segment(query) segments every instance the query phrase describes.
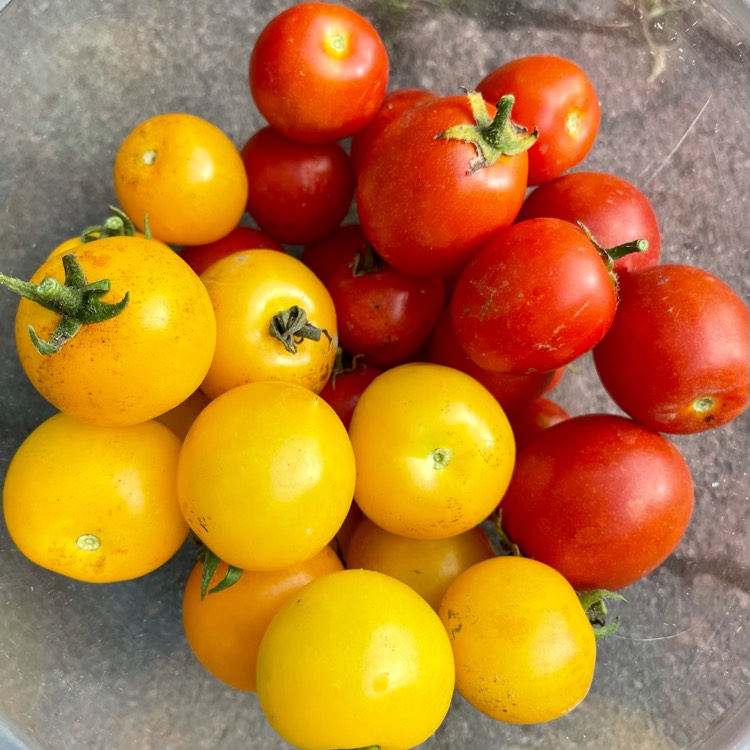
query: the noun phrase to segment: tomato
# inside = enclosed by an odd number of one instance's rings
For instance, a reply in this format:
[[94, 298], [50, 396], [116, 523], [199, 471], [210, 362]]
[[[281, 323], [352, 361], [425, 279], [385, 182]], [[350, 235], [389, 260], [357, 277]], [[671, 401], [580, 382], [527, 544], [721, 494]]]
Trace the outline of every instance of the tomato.
[[156, 417], [157, 421], [166, 426], [178, 437], [183, 440], [193, 422], [198, 415], [208, 404], [210, 400], [199, 388], [195, 392], [182, 402], [172, 409]]
[[619, 589], [638, 581], [660, 565], [678, 545], [688, 525], [693, 505], [693, 486], [689, 468], [677, 448], [663, 436], [623, 416], [606, 414], [588, 414], [569, 418], [542, 431], [519, 452], [513, 478], [500, 506], [504, 531], [524, 554], [554, 567], [578, 590]]
[[501, 556], [476, 564], [457, 577], [443, 597], [439, 615], [450, 637], [456, 665], [456, 690], [475, 708], [494, 719], [515, 724], [539, 723], [554, 720], [572, 711], [588, 694], [595, 670], [596, 646], [594, 632], [574, 590], [566, 580], [552, 568], [534, 560], [512, 556]]
[[266, 571], [289, 567], [315, 555], [332, 540], [347, 515], [352, 499], [355, 475], [354, 460], [346, 429], [330, 406], [310, 390], [291, 383], [264, 381], [238, 386], [216, 398], [197, 416], [183, 443], [177, 474], [180, 505], [191, 529], [211, 551], [228, 564], [247, 570]]
[[494, 102], [504, 95], [515, 95], [514, 119], [525, 128], [538, 130], [538, 140], [528, 152], [529, 169], [528, 182], [532, 186], [554, 178], [583, 161], [592, 148], [600, 125], [601, 111], [597, 95], [592, 83], [585, 71], [572, 61], [555, 55], [530, 55], [509, 61], [490, 72], [476, 87], [486, 100]]
[[389, 369], [375, 379], [362, 394], [355, 408], [349, 429], [357, 467], [355, 499], [364, 514], [380, 526], [393, 533], [417, 539], [439, 539], [467, 531], [485, 519], [501, 499], [513, 469], [515, 449], [511, 428], [501, 406], [478, 381], [455, 369], [428, 363], [409, 363]]
[[513, 431], [517, 449], [521, 450], [527, 443], [541, 431], [570, 417], [569, 412], [556, 402], [544, 397], [540, 397], [528, 403], [508, 415]]
[[611, 324], [615, 314], [617, 299], [615, 281], [599, 251], [580, 229], [568, 222], [550, 218], [540, 218], [518, 223], [497, 234], [477, 252], [459, 277], [451, 301], [452, 322], [459, 341], [470, 358], [484, 369], [515, 373], [548, 372], [568, 364], [599, 342]]
[[[390, 264], [408, 273], [423, 275], [450, 275], [459, 272], [476, 249], [493, 233], [514, 220], [522, 204], [527, 184], [527, 156], [524, 150], [531, 137], [517, 135], [509, 120], [511, 102], [505, 102], [498, 115], [495, 107], [472, 95], [440, 97], [405, 112], [382, 133], [362, 164], [358, 176], [356, 201], [360, 224], [375, 250]], [[504, 132], [507, 144], [498, 149], [489, 149], [488, 133], [496, 128]], [[476, 144], [464, 142], [466, 138], [475, 140]], [[452, 129], [459, 126], [459, 135]]]
[[744, 300], [726, 283], [711, 273], [689, 265], [665, 264], [629, 274], [620, 281], [620, 302], [613, 326], [594, 351], [594, 361], [600, 380], [617, 405], [630, 416], [657, 431], [669, 433], [697, 433], [726, 424], [747, 409], [750, 377], [748, 342], [748, 309]]
[[207, 244], [182, 247], [179, 254], [198, 276], [213, 263], [222, 258], [240, 251], [252, 249], [267, 249], [279, 251], [284, 251], [283, 247], [275, 240], [266, 234], [252, 227], [239, 225], [222, 238]]
[[349, 157], [339, 143], [307, 144], [293, 140], [270, 127], [264, 127], [252, 135], [243, 146], [241, 153], [248, 178], [247, 210], [263, 231], [280, 242], [292, 244], [306, 244], [323, 238], [336, 229], [346, 216], [353, 198], [355, 183]]
[[355, 355], [363, 355], [366, 361], [379, 367], [387, 367], [404, 362], [426, 342], [445, 304], [444, 280], [438, 276], [414, 276], [403, 272], [384, 262], [370, 249], [363, 254], [358, 254], [353, 264], [343, 264], [329, 276], [325, 283], [336, 308], [340, 344], [347, 351]]
[[[355, 406], [364, 390], [383, 370], [368, 363], [361, 357], [349, 358], [351, 363], [347, 365], [342, 363], [340, 368], [335, 368], [331, 377], [320, 392], [321, 397], [328, 402], [348, 429]], [[344, 359], [342, 351], [342, 360]]]
[[[297, 383], [318, 393], [328, 380], [334, 366], [338, 339], [335, 307], [329, 293], [317, 277], [293, 256], [270, 250], [257, 249], [233, 254], [212, 264], [201, 276], [214, 308], [217, 325], [217, 341], [215, 355], [201, 387], [210, 399], [240, 384], [269, 379]], [[309, 323], [315, 330], [303, 328], [305, 322]], [[271, 331], [272, 323], [276, 334]]]
[[452, 581], [462, 572], [478, 562], [491, 558], [496, 554], [486, 533], [478, 526], [457, 535], [441, 539], [412, 539], [395, 535], [364, 517], [355, 529], [349, 541], [346, 562], [348, 568], [374, 570], [391, 576], [407, 584], [418, 593], [437, 611], [443, 595]]
[[238, 224], [244, 212], [247, 198], [247, 180], [242, 160], [237, 149], [225, 133], [213, 124], [197, 116], [181, 113], [169, 113], [156, 116], [140, 123], [128, 134], [119, 147], [114, 162], [114, 186], [119, 204], [141, 231], [145, 230], [146, 220], [153, 236], [169, 244], [192, 245], [212, 242], [224, 236]]
[[271, 621], [262, 640], [257, 660], [257, 689], [260, 706], [272, 727], [289, 743], [304, 750], [377, 747], [383, 750], [404, 750], [415, 747], [432, 735], [447, 715], [454, 689], [454, 667], [449, 640], [437, 615], [419, 595], [400, 581], [374, 571], [346, 570], [317, 578], [288, 600]]
[[656, 264], [660, 258], [661, 238], [658, 220], [654, 209], [645, 195], [636, 187], [622, 178], [609, 173], [580, 171], [560, 176], [539, 186], [528, 195], [517, 217], [517, 221], [542, 217], [554, 217], [575, 223], [582, 222], [601, 246], [609, 248], [639, 239], [645, 239], [649, 245], [645, 252], [631, 253], [614, 261], [615, 272], [630, 271]]
[[389, 66], [388, 53], [378, 32], [362, 15], [344, 5], [316, 2], [303, 2], [286, 9], [272, 18], [255, 41], [249, 61], [249, 86], [254, 103], [270, 125], [291, 138], [308, 143], [329, 143], [350, 136], [365, 126], [377, 113], [387, 89]]
[[[82, 245], [75, 254], [46, 260], [29, 280], [35, 285], [50, 277], [62, 283], [67, 275], [64, 263], [77, 261], [86, 278], [70, 281], [79, 290], [71, 293], [77, 301], [68, 318], [29, 299], [20, 299], [15, 324], [16, 344], [22, 367], [38, 392], [58, 409], [88, 422], [105, 425], [132, 424], [150, 419], [180, 404], [201, 384], [213, 357], [216, 334], [211, 302], [199, 278], [169, 247], [140, 237], [109, 237]], [[103, 309], [105, 315], [120, 312], [100, 322], [85, 324], [66, 341], [66, 320], [85, 319], [92, 305], [98, 306], [101, 302], [116, 306]], [[56, 353], [42, 355], [30, 336], [30, 325], [43, 343], [64, 341]], [[101, 298], [95, 290], [86, 291], [86, 284], [108, 280], [110, 288]]]
[[367, 249], [368, 244], [360, 225], [356, 223], [341, 225], [325, 238], [309, 244], [303, 248], [299, 257], [322, 281], [326, 282], [328, 278], [340, 265], [353, 263], [358, 254], [364, 254]]
[[167, 428], [153, 421], [118, 427], [92, 425], [58, 412], [35, 428], [17, 449], [9, 465], [3, 489], [3, 510], [8, 532], [20, 551], [33, 562], [56, 573], [86, 582], [99, 583], [128, 580], [145, 575], [159, 567], [175, 554], [187, 537], [188, 529], [179, 509], [175, 486], [180, 440]]
[[351, 538], [356, 528], [365, 516], [355, 502], [352, 502], [347, 516], [336, 534], [334, 541], [333, 548], [336, 549], [342, 560], [346, 560], [347, 555]]
[[[261, 640], [270, 621], [286, 600], [308, 583], [322, 575], [342, 570], [342, 564], [331, 547], [324, 547], [319, 553], [307, 560], [279, 571], [263, 572], [243, 571], [238, 580], [229, 587], [201, 597], [202, 562], [198, 562], [191, 571], [183, 590], [182, 617], [185, 634], [191, 650], [203, 666], [218, 679], [239, 690], [255, 691], [257, 655]], [[226, 573], [227, 566], [221, 563], [212, 579], [212, 585], [218, 584]]]

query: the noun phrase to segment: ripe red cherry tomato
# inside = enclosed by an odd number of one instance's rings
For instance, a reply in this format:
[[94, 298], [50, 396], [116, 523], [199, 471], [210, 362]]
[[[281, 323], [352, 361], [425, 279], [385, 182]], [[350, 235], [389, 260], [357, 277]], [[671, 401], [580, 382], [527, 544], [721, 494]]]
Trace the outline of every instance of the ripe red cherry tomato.
[[581, 171], [563, 175], [537, 187], [526, 199], [518, 216], [517, 221], [547, 216], [559, 218], [575, 223], [582, 222], [603, 247], [611, 247], [643, 238], [648, 242], [648, 248], [645, 252], [629, 254], [615, 261], [614, 270], [618, 272], [635, 270], [656, 264], [660, 258], [661, 240], [657, 216], [650, 202], [638, 188], [618, 176], [606, 173]]
[[292, 244], [304, 244], [321, 239], [333, 231], [346, 216], [353, 198], [355, 183], [348, 155], [338, 143], [310, 144], [296, 142], [270, 127], [264, 127], [251, 136], [242, 148], [241, 153], [248, 179], [247, 210], [264, 232], [281, 242]]
[[331, 376], [319, 394], [335, 411], [344, 425], [348, 429], [354, 409], [363, 391], [383, 370], [369, 363], [360, 357], [355, 358], [348, 367], [344, 365], [338, 366], [343, 357], [337, 357], [337, 363]]
[[543, 430], [571, 417], [567, 410], [554, 401], [545, 397], [541, 397], [526, 404], [508, 415], [516, 442], [517, 450], [521, 449]]
[[477, 89], [488, 101], [495, 102], [503, 95], [513, 94], [515, 98], [514, 120], [529, 129], [538, 129], [539, 139], [529, 151], [529, 172], [528, 181], [530, 185], [540, 184], [560, 175], [583, 160], [592, 148], [600, 123], [601, 111], [596, 92], [587, 74], [573, 61], [554, 55], [532, 55], [515, 59], [493, 70], [478, 84]]
[[325, 283], [330, 275], [342, 264], [353, 263], [357, 253], [365, 253], [368, 244], [367, 240], [359, 224], [354, 223], [338, 226], [329, 236], [305, 246], [300, 255], [300, 259], [319, 279]]
[[662, 435], [620, 415], [590, 414], [570, 418], [542, 431], [519, 452], [511, 483], [500, 505], [504, 530], [525, 556], [541, 561], [558, 570], [576, 590], [617, 589], [632, 584], [656, 568], [677, 546], [687, 527], [693, 507], [693, 487], [689, 468], [676, 447]]
[[350, 136], [366, 125], [375, 115], [383, 100], [388, 83], [389, 63], [387, 51], [376, 29], [359, 13], [342, 5], [317, 2], [303, 2], [286, 9], [270, 20], [254, 44], [249, 63], [249, 84], [254, 103], [271, 125], [291, 138], [310, 143], [328, 143]]
[[594, 351], [594, 362], [602, 384], [620, 408], [639, 422], [661, 432], [672, 433], [698, 433], [724, 424], [735, 418], [747, 407], [749, 382], [748, 307], [731, 287], [709, 272], [688, 265], [664, 264], [623, 275], [619, 285], [620, 302], [612, 327]]

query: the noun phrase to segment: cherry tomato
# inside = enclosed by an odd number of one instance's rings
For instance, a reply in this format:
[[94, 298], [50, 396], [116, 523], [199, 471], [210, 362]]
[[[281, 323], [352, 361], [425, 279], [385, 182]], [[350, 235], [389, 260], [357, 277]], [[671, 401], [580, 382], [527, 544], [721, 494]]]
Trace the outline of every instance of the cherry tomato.
[[300, 259], [325, 283], [330, 276], [340, 265], [353, 263], [358, 253], [363, 255], [369, 246], [359, 223], [341, 225], [325, 238], [307, 245], [301, 250]]
[[320, 392], [321, 397], [328, 402], [348, 429], [355, 406], [366, 387], [381, 373], [382, 369], [368, 363], [361, 357], [355, 357], [348, 366], [344, 363], [339, 370], [335, 367], [332, 376]]
[[486, 533], [478, 526], [460, 534], [442, 539], [412, 539], [395, 535], [364, 517], [355, 529], [349, 541], [346, 562], [348, 568], [374, 570], [391, 576], [407, 584], [418, 593], [437, 611], [443, 595], [452, 581], [462, 572], [478, 562], [491, 558], [496, 554]]
[[[286, 600], [315, 578], [342, 569], [342, 563], [330, 547], [324, 547], [319, 553], [307, 560], [279, 571], [264, 572], [244, 571], [236, 582], [229, 587], [201, 597], [203, 564], [199, 561], [191, 571], [183, 591], [182, 618], [185, 634], [190, 648], [202, 665], [218, 679], [239, 690], [255, 691], [257, 655], [261, 640], [270, 621]], [[221, 563], [213, 577], [210, 585], [218, 585], [226, 573], [227, 565]]]
[[[124, 308], [112, 318], [84, 325], [53, 354], [41, 354], [30, 337], [29, 325], [43, 342], [55, 341], [66, 325], [59, 314], [27, 298], [21, 299], [16, 316], [16, 344], [21, 363], [32, 384], [56, 408], [83, 420], [102, 425], [132, 424], [156, 417], [183, 402], [201, 383], [213, 357], [216, 335], [215, 320], [210, 300], [198, 276], [173, 251], [162, 244], [136, 237], [109, 237], [82, 245], [74, 255], [86, 278], [80, 282], [77, 294], [83, 301], [82, 307], [71, 316], [86, 315], [87, 305], [101, 302], [113, 305], [126, 301]], [[35, 285], [50, 277], [62, 283], [66, 276], [63, 256], [45, 261], [29, 280]], [[107, 279], [111, 289], [101, 297], [85, 291], [84, 286]]]
[[[405, 112], [382, 133], [362, 164], [358, 176], [356, 203], [362, 228], [375, 249], [387, 262], [408, 273], [423, 275], [450, 275], [459, 272], [476, 249], [494, 232], [512, 222], [520, 209], [526, 191], [527, 155], [522, 149], [526, 142], [507, 121], [511, 114], [507, 101], [499, 116], [495, 107], [474, 95], [440, 97]], [[508, 147], [479, 158], [477, 148], [487, 148], [488, 129], [497, 128], [507, 134]], [[459, 126], [459, 135], [449, 129]], [[463, 141], [473, 138], [478, 145]]]
[[283, 247], [275, 240], [266, 234], [252, 227], [240, 225], [231, 230], [227, 235], [213, 242], [201, 245], [187, 246], [180, 249], [180, 257], [199, 275], [213, 263], [222, 258], [240, 251], [254, 249], [266, 249], [280, 251], [284, 251]]
[[620, 302], [613, 326], [594, 351], [594, 362], [601, 381], [609, 394], [621, 409], [638, 421], [660, 432], [673, 433], [697, 433], [725, 424], [747, 409], [749, 384], [748, 309], [744, 301], [731, 287], [709, 272], [687, 265], [665, 264], [641, 270], [620, 279]]
[[258, 249], [233, 254], [212, 264], [201, 276], [214, 308], [217, 327], [217, 339], [215, 355], [201, 387], [210, 399], [242, 383], [271, 379], [297, 383], [318, 393], [328, 380], [334, 366], [338, 340], [335, 308], [330, 295], [320, 280], [300, 261], [292, 256], [274, 251]]
[[615, 272], [630, 271], [656, 264], [660, 258], [661, 238], [657, 216], [650, 202], [640, 190], [622, 178], [608, 173], [580, 171], [560, 176], [539, 186], [528, 195], [518, 215], [517, 221], [542, 217], [554, 217], [575, 223], [582, 222], [601, 246], [609, 248], [639, 239], [645, 239], [649, 246], [645, 252], [631, 253], [615, 260], [614, 267]]
[[518, 223], [496, 234], [471, 260], [459, 278], [451, 302], [452, 323], [459, 341], [470, 358], [484, 369], [515, 373], [547, 372], [562, 367], [588, 351], [601, 340], [614, 319], [617, 301], [615, 281], [599, 251], [581, 230], [569, 222], [550, 218], [540, 218]]
[[3, 506], [5, 521], [11, 538], [23, 554], [38, 565], [71, 578], [94, 583], [121, 581], [143, 576], [159, 567], [175, 554], [187, 537], [188, 529], [180, 511], [175, 486], [180, 441], [170, 430], [154, 421], [127, 426], [107, 427], [88, 424], [62, 413], [56, 413], [34, 429], [18, 448], [9, 465], [3, 489]]
[[331, 407], [310, 390], [290, 383], [265, 381], [235, 387], [213, 400], [196, 418], [183, 443], [177, 475], [180, 504], [188, 524], [205, 545], [222, 560], [238, 568], [257, 571], [280, 570], [312, 557], [331, 541], [347, 515], [352, 499], [355, 474], [354, 459], [346, 430]]
[[569, 412], [556, 402], [544, 397], [540, 397], [530, 402], [508, 414], [513, 431], [517, 449], [520, 450], [541, 431], [570, 417]]
[[208, 404], [210, 400], [199, 388], [195, 392], [182, 402], [172, 409], [156, 417], [157, 421], [166, 426], [178, 437], [183, 440], [193, 422], [198, 415]]
[[365, 126], [376, 114], [383, 100], [388, 83], [389, 63], [387, 51], [377, 31], [362, 15], [344, 5], [315, 2], [303, 2], [288, 8], [272, 18], [261, 32], [253, 47], [249, 64], [249, 81], [252, 97], [259, 111], [271, 125], [290, 138], [309, 143], [329, 143], [350, 136]]
[[248, 178], [247, 211], [265, 233], [281, 242], [292, 244], [306, 244], [323, 238], [336, 229], [346, 216], [353, 198], [355, 183], [349, 157], [339, 143], [307, 144], [293, 140], [270, 127], [263, 127], [249, 138], [241, 152]]
[[538, 129], [539, 137], [528, 153], [528, 184], [534, 185], [548, 181], [583, 161], [593, 146], [600, 125], [601, 111], [597, 95], [592, 83], [585, 71], [572, 61], [555, 55], [531, 55], [512, 60], [491, 71], [475, 88], [489, 101], [494, 102], [504, 95], [515, 95], [514, 120], [529, 129]]
[[118, 149], [114, 164], [114, 186], [119, 204], [140, 230], [144, 231], [146, 219], [153, 236], [169, 244], [182, 245], [204, 244], [220, 239], [238, 224], [244, 212], [247, 198], [247, 178], [239, 152], [227, 135], [212, 123], [193, 115], [180, 113], [157, 115], [137, 125], [126, 137]]
[[564, 575], [576, 590], [620, 589], [642, 578], [663, 562], [679, 543], [689, 522], [693, 505], [693, 486], [689, 468], [677, 448], [663, 436], [625, 417], [606, 414], [589, 414], [569, 418], [542, 431], [519, 452], [513, 479], [500, 505], [503, 529], [524, 555], [547, 563]]
[[494, 719], [515, 724], [526, 724], [550, 721], [569, 713], [587, 696], [593, 679], [596, 659], [596, 644], [593, 630], [575, 591], [560, 574], [548, 566], [534, 560], [512, 556], [500, 556], [474, 565], [455, 579], [444, 596], [438, 613], [451, 639], [456, 667], [456, 690], [475, 708]]
[[318, 577], [286, 602], [271, 621], [262, 640], [257, 660], [257, 689], [260, 706], [271, 725], [285, 741], [304, 750], [377, 747], [383, 750], [404, 750], [415, 747], [432, 735], [446, 716], [454, 690], [454, 667], [449, 640], [437, 615], [415, 591], [390, 576], [367, 570], [347, 570]]
[[508, 485], [513, 468], [515, 449], [511, 428], [501, 406], [478, 381], [455, 369], [428, 363], [410, 363], [391, 368], [376, 378], [362, 394], [353, 414], [349, 430], [357, 467], [355, 499], [364, 514], [380, 526], [393, 533], [417, 539], [438, 539], [462, 533], [482, 522], [500, 500]]

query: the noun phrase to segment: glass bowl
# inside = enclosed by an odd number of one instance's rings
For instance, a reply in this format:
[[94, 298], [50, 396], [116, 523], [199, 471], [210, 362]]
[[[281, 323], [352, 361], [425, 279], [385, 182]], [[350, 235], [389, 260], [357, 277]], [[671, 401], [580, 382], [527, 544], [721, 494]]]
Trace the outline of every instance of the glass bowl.
[[[648, 196], [660, 217], [664, 261], [686, 261], [717, 274], [747, 299], [750, 288], [750, 5], [747, 1], [619, 0], [353, 0], [381, 32], [392, 59], [391, 86], [417, 86], [448, 94], [477, 83], [492, 66], [522, 54], [549, 53], [570, 57], [587, 71], [599, 93], [603, 114], [601, 132], [582, 168], [612, 172], [634, 183]], [[251, 46], [261, 27], [290, 1], [260, 0], [255, 2], [152, 0], [0, 0], [0, 213], [2, 220], [1, 271], [27, 278], [58, 242], [101, 220], [114, 200], [111, 171], [114, 152], [125, 134], [140, 120], [167, 111], [188, 111], [216, 123], [239, 145], [263, 123], [249, 96], [246, 67]], [[588, 699], [568, 716], [547, 724], [519, 727], [488, 720], [457, 696], [445, 723], [423, 748], [529, 748], [639, 750], [750, 747], [750, 576], [748, 572], [748, 413], [729, 425], [701, 435], [673, 438], [692, 468], [697, 500], [691, 525], [680, 547], [656, 572], [623, 592], [630, 604], [616, 608], [624, 622], [617, 633], [600, 643], [596, 674]], [[0, 747], [54, 750], [248, 748], [268, 750], [286, 747], [265, 722], [254, 695], [232, 691], [206, 672], [189, 651], [180, 620], [181, 591], [196, 552], [190, 542], [162, 568], [140, 580], [102, 586], [79, 583], [42, 570], [23, 558], [0, 526]], [[26, 434], [53, 411], [29, 385], [16, 359], [12, 335], [15, 298], [0, 292], [0, 473]], [[586, 356], [569, 368], [554, 397], [572, 413], [614, 410]]]

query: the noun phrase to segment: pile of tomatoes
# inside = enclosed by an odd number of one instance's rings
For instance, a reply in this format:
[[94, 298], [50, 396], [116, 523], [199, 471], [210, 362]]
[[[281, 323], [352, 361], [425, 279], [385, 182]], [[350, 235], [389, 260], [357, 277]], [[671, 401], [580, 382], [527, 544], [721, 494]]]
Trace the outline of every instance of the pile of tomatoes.
[[[605, 601], [654, 570], [678, 545], [690, 521], [694, 489], [688, 465], [667, 435], [703, 432], [733, 420], [748, 404], [748, 309], [720, 278], [693, 266], [660, 263], [659, 223], [645, 195], [617, 175], [577, 170], [594, 143], [602, 115], [594, 87], [581, 67], [550, 54], [507, 61], [462, 92], [447, 96], [416, 89], [389, 90], [389, 55], [375, 27], [343, 5], [306, 2], [271, 18], [252, 48], [248, 70], [251, 98], [267, 122], [239, 149], [214, 125], [194, 115], [167, 113], [136, 125], [113, 158], [118, 208], [108, 220], [57, 247], [28, 282], [1, 276], [0, 282], [22, 296], [15, 325], [19, 361], [36, 389], [59, 411], [31, 432], [12, 458], [3, 490], [4, 519], [15, 544], [31, 561], [71, 578], [100, 583], [139, 577], [157, 569], [192, 536], [200, 552], [184, 588], [183, 621], [189, 646], [211, 674], [240, 690], [254, 691], [270, 724], [285, 740], [301, 748], [411, 748], [428, 738], [446, 717], [454, 689], [486, 715], [510, 723], [546, 722], [566, 714], [585, 698], [594, 675], [597, 636], [610, 632]], [[615, 407], [608, 413], [570, 415], [550, 398], [566, 367], [588, 352]]]

